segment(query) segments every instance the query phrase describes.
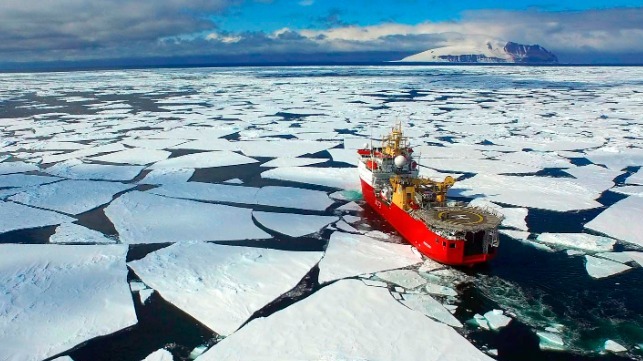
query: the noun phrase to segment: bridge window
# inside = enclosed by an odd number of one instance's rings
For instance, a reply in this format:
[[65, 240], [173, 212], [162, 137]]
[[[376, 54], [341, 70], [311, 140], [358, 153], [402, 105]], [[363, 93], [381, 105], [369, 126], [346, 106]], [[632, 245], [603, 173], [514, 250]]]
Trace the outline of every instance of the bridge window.
[[456, 243], [451, 243], [450, 242], [449, 247], [455, 249], [456, 247]]

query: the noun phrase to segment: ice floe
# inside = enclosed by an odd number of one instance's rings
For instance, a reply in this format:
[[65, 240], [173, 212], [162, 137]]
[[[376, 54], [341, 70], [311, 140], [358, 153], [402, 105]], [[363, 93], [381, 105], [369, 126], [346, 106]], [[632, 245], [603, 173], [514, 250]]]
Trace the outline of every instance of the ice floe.
[[528, 239], [531, 233], [522, 231], [506, 230], [503, 229], [498, 231], [501, 232], [499, 233], [509, 236], [509, 237], [527, 245], [537, 248], [544, 251], [550, 252], [554, 252], [555, 250], [549, 246], [545, 244], [538, 242], [533, 241]]
[[70, 179], [91, 180], [122, 181], [129, 181], [136, 177], [145, 167], [139, 166], [111, 165], [84, 163], [78, 160], [71, 160], [58, 163], [42, 171], [50, 174]]
[[253, 216], [260, 224], [267, 228], [291, 237], [299, 237], [318, 232], [329, 224], [338, 221], [340, 217], [332, 216], [302, 215], [289, 213], [266, 212], [254, 211]]
[[312, 154], [332, 148], [339, 144], [335, 142], [326, 142], [302, 140], [282, 140], [275, 141], [267, 140], [241, 141], [235, 144], [246, 156], [253, 157], [268, 157], [277, 158], [296, 157], [308, 154]]
[[565, 345], [563, 339], [558, 333], [554, 333], [545, 331], [536, 331], [537, 335], [540, 339], [540, 348], [546, 350], [563, 350]]
[[149, 355], [144, 359], [141, 361], [173, 361], [174, 359], [172, 354], [168, 351], [164, 349], [160, 349], [156, 351]]
[[600, 193], [587, 188], [569, 179], [528, 176], [519, 177], [515, 176], [489, 175], [480, 174], [470, 178], [456, 183], [451, 191], [459, 191], [462, 196], [477, 196], [484, 195], [491, 201], [525, 207], [545, 209], [563, 212], [567, 211], [597, 208], [603, 206], [594, 199], [599, 197]]
[[138, 323], [127, 282], [127, 269], [125, 262], [127, 247], [117, 245], [107, 246], [17, 245], [13, 244], [2, 244], [0, 250], [3, 260], [0, 264], [0, 301], [3, 317], [0, 317], [0, 348], [5, 360], [41, 360], [68, 350], [83, 342], [96, 337], [110, 334]]
[[111, 163], [139, 165], [145, 165], [161, 161], [169, 157], [171, 153], [167, 151], [141, 148], [133, 148], [93, 158], [91, 160]]
[[33, 188], [17, 194], [9, 198], [10, 200], [31, 206], [53, 210], [69, 214], [78, 214], [98, 207], [111, 201], [114, 195], [134, 187], [135, 186], [112, 182], [74, 180], [64, 180], [64, 181], [43, 185], [37, 188]]
[[335, 188], [350, 190], [359, 190], [361, 187], [357, 170], [353, 168], [329, 168], [307, 167], [282, 167], [268, 170], [261, 174], [262, 178], [273, 179], [311, 184]]
[[27, 163], [20, 161], [15, 161], [13, 162], [0, 162], [0, 175], [10, 174], [15, 173], [22, 173], [32, 171], [36, 171], [40, 169], [37, 165], [31, 163]]
[[609, 352], [618, 353], [626, 352], [628, 348], [626, 348], [620, 344], [612, 340], [606, 340], [604, 344], [604, 350]]
[[142, 179], [137, 183], [144, 184], [157, 184], [182, 183], [186, 182], [192, 177], [194, 173], [194, 169], [185, 168], [187, 169], [155, 169], [150, 172]]
[[626, 271], [632, 268], [621, 263], [588, 255], [585, 256], [586, 262], [586, 269], [588, 273], [591, 277], [596, 279], [603, 278], [615, 275]]
[[417, 294], [405, 294], [402, 303], [408, 307], [436, 320], [442, 323], [455, 327], [463, 327], [460, 321], [455, 318], [444, 306], [429, 295]]
[[643, 246], [643, 222], [641, 222], [640, 215], [643, 214], [643, 197], [631, 196], [617, 202], [605, 210], [592, 220], [585, 225], [586, 228], [602, 233], [620, 240]]
[[352, 277], [364, 274], [406, 267], [421, 262], [421, 257], [412, 251], [411, 246], [378, 241], [367, 236], [351, 234], [340, 232], [334, 232], [331, 236], [324, 256], [319, 265], [319, 283], [325, 283], [344, 278]]
[[266, 186], [259, 189], [256, 195], [256, 204], [277, 207], [312, 210], [324, 210], [334, 203], [328, 196], [326, 192], [313, 190], [289, 187], [270, 186]]
[[55, 182], [60, 180], [60, 178], [54, 177], [35, 175], [13, 174], [7, 175], [0, 175], [0, 188], [21, 187], [30, 187]]
[[425, 291], [430, 294], [445, 296], [453, 296], [451, 297], [457, 296], [457, 292], [453, 289], [449, 287], [436, 284], [432, 283], [427, 283], [424, 288]]
[[326, 161], [326, 159], [320, 158], [276, 158], [265, 163], [261, 164], [261, 167], [271, 168], [286, 167], [299, 167], [321, 163]]
[[487, 320], [489, 327], [493, 330], [497, 330], [508, 325], [512, 319], [504, 314], [503, 310], [498, 310], [494, 309], [494, 310], [487, 312], [482, 316]]
[[643, 185], [643, 167], [641, 167], [637, 172], [632, 174], [628, 177], [626, 179], [624, 183], [628, 184], [639, 185]]
[[138, 191], [134, 191], [125, 194], [115, 200], [105, 209], [105, 213], [113, 223], [123, 243], [159, 243], [198, 240], [203, 241], [261, 239], [270, 238], [270, 235], [264, 232], [254, 225], [251, 216], [252, 210], [248, 209], [169, 198]]
[[526, 222], [526, 218], [528, 214], [528, 210], [525, 208], [516, 208], [502, 207], [498, 205], [483, 198], [474, 198], [470, 203], [471, 206], [486, 208], [490, 209], [504, 216], [502, 223], [502, 225], [520, 230], [527, 231], [528, 229]]
[[598, 236], [582, 233], [543, 233], [537, 236], [537, 241], [543, 243], [566, 248], [578, 249], [593, 252], [602, 252], [611, 251], [616, 241], [607, 237]]
[[410, 270], [391, 270], [393, 271], [380, 272], [375, 275], [381, 279], [395, 284], [403, 287], [406, 289], [414, 289], [425, 284], [427, 280], [420, 276], [417, 272]]
[[54, 234], [50, 236], [49, 241], [50, 243], [73, 244], [107, 244], [114, 243], [117, 241], [107, 237], [102, 233], [87, 228], [74, 223], [63, 223], [57, 227]]
[[42, 210], [11, 202], [0, 201], [0, 212], [3, 216], [0, 219], [0, 233], [23, 229], [41, 227], [75, 221], [75, 219], [56, 212]]
[[214, 151], [210, 152], [203, 152], [190, 154], [160, 161], [149, 167], [152, 169], [171, 169], [200, 168], [208, 168], [232, 166], [254, 163], [258, 162], [257, 160], [229, 151]]
[[[325, 287], [303, 300], [266, 318], [257, 318], [235, 333], [222, 341], [201, 356], [201, 360], [250, 360], [254, 359], [305, 360], [420, 360], [426, 361], [443, 360], [446, 354], [451, 361], [491, 360], [450, 327], [425, 317], [417, 317], [417, 312], [404, 307], [391, 297], [387, 289], [367, 286], [356, 280], [344, 280]], [[247, 347], [248, 340], [257, 340], [252, 347]], [[395, 330], [396, 337], [391, 338], [391, 330]], [[357, 300], [369, 300], [364, 303]]]
[[139, 291], [139, 297], [141, 304], [146, 304], [148, 300], [154, 292], [154, 290], [152, 289], [144, 289]]
[[234, 332], [258, 310], [295, 286], [321, 258], [322, 254], [318, 252], [296, 252], [247, 247], [227, 246], [200, 242], [176, 243], [171, 246], [149, 254], [140, 260], [127, 263], [145, 283], [160, 293], [163, 298], [189, 314], [220, 335], [228, 335]]

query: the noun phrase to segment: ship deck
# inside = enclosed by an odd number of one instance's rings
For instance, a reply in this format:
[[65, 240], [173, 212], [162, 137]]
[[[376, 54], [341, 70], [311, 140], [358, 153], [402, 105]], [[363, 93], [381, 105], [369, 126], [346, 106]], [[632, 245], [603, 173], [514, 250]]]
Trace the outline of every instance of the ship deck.
[[476, 232], [482, 230], [487, 230], [496, 228], [504, 218], [491, 210], [467, 206], [465, 207], [434, 207], [426, 209], [420, 209], [412, 211], [411, 214], [414, 218], [421, 220], [432, 228], [448, 231], [459, 232]]

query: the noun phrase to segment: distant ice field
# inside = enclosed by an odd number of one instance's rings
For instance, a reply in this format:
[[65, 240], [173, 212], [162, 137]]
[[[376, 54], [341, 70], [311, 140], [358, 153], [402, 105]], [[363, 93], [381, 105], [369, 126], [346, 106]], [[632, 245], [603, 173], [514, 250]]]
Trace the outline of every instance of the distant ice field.
[[[409, 66], [314, 66], [166, 69], [0, 74], [0, 247], [0, 278], [5, 279], [0, 305], [0, 334], [0, 359], [132, 360], [155, 359], [289, 359], [414, 360], [441, 359], [600, 360], [643, 359], [643, 190], [643, 67]], [[504, 213], [498, 257], [488, 265], [471, 269], [446, 267], [423, 257], [362, 202], [355, 149], [379, 142], [395, 122], [401, 122], [425, 176], [440, 180], [449, 175], [457, 179], [448, 196]], [[396, 339], [396, 335], [416, 335], [422, 343]], [[293, 333], [296, 349], [292, 344], [280, 331]], [[239, 352], [240, 345], [256, 345]]]

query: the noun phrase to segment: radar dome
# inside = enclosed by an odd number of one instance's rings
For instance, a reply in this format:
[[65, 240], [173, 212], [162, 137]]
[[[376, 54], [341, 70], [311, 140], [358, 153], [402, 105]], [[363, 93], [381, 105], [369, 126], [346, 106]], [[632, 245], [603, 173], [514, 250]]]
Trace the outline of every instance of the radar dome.
[[407, 160], [405, 156], [401, 155], [400, 155], [396, 157], [395, 156], [394, 163], [397, 168], [401, 168], [405, 165], [407, 164]]

